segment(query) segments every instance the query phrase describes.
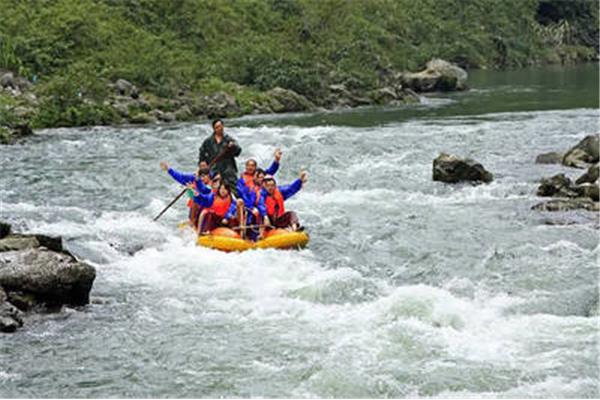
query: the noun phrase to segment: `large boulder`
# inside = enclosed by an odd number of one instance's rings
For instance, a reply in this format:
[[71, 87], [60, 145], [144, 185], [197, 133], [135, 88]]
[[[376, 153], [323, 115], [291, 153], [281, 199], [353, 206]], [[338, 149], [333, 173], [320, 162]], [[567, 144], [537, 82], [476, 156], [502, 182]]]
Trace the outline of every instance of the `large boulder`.
[[266, 95], [273, 99], [283, 107], [276, 109], [272, 105], [271, 108], [276, 112], [292, 112], [309, 111], [315, 109], [315, 105], [303, 96], [291, 90], [276, 87], [266, 92]]
[[76, 305], [83, 305], [89, 303], [89, 295], [95, 276], [94, 268], [77, 260], [69, 254], [55, 252], [41, 248], [30, 248], [20, 251], [8, 251], [0, 253], [0, 285], [7, 292], [16, 291], [33, 295], [38, 303], [53, 306], [65, 304]]
[[599, 142], [600, 134], [593, 135], [588, 135], [568, 151], [564, 155], [562, 162], [565, 166], [580, 168], [586, 168], [591, 163], [597, 163], [599, 159], [600, 146]]
[[481, 164], [474, 160], [470, 159], [462, 159], [454, 155], [442, 153], [433, 161], [433, 180], [449, 183], [455, 183], [463, 181], [480, 182], [490, 183], [493, 179], [493, 174], [487, 171]]
[[463, 90], [467, 88], [466, 87], [467, 72], [456, 65], [441, 59], [432, 59], [426, 65], [424, 70], [417, 72], [404, 72], [399, 74], [397, 78], [403, 86], [414, 90], [418, 92]]

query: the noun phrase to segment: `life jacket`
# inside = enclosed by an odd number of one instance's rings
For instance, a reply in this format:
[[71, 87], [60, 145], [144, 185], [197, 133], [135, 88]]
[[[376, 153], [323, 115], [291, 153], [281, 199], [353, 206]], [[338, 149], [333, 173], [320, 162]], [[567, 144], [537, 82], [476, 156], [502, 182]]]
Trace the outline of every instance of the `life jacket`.
[[250, 174], [244, 173], [242, 174], [242, 178], [244, 181], [245, 186], [251, 189], [255, 186], [254, 181], [254, 176]]
[[215, 213], [217, 215], [221, 217], [225, 217], [231, 205], [231, 197], [229, 196], [225, 199], [215, 195], [214, 200], [212, 205], [209, 209]]
[[268, 216], [277, 218], [281, 216], [285, 212], [284, 201], [283, 196], [277, 188], [275, 188], [273, 195], [267, 194], [265, 200], [265, 204]]

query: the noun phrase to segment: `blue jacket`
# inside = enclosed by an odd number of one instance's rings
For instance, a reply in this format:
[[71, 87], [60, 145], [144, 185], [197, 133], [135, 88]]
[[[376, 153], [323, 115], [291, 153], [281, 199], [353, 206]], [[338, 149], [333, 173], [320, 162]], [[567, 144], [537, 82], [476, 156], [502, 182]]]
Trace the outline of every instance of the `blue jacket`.
[[[284, 200], [286, 200], [290, 198], [296, 194], [302, 187], [302, 183], [301, 179], [298, 178], [288, 185], [280, 185], [279, 184], [278, 189], [282, 195]], [[266, 190], [263, 189], [264, 194], [266, 197]]]
[[[215, 198], [215, 194], [211, 191], [207, 194], [201, 193], [197, 196], [193, 197], [194, 202], [204, 208], [208, 208], [212, 206]], [[232, 199], [230, 207], [226, 214], [224, 218], [230, 219], [236, 215], [236, 203], [234, 199]]]
[[169, 168], [168, 171], [169, 175], [176, 181], [182, 185], [186, 185], [194, 181], [196, 188], [199, 193], [207, 194], [211, 192], [211, 188], [204, 184], [196, 175], [183, 173], [173, 169], [174, 168]]

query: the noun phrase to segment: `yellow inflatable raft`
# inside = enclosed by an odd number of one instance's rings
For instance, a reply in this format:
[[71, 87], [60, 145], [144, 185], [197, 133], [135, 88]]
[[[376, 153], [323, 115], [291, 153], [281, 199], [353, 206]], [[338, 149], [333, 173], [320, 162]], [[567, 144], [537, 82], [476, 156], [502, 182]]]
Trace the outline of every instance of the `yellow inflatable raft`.
[[240, 235], [232, 229], [222, 227], [213, 230], [209, 235], [199, 235], [196, 243], [201, 246], [228, 252], [233, 251], [243, 251], [257, 248], [262, 249], [272, 248], [279, 249], [299, 249], [305, 247], [309, 241], [309, 235], [305, 232], [292, 232], [281, 229], [273, 229], [265, 234], [265, 238], [255, 242], [242, 239]]

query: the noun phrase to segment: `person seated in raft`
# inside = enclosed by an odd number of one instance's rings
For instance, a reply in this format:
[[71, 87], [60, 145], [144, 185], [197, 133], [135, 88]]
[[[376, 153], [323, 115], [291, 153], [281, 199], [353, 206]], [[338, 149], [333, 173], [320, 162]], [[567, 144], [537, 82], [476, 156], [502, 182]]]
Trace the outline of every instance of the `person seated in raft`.
[[285, 210], [284, 201], [296, 194], [303, 186], [307, 182], [308, 176], [306, 171], [300, 171], [300, 177], [288, 185], [277, 186], [274, 178], [269, 175], [265, 176], [263, 184], [263, 193], [267, 216], [265, 219], [265, 225], [275, 228], [281, 228], [293, 231], [302, 230], [297, 216], [295, 212]]
[[[264, 197], [262, 191], [262, 186], [264, 178], [266, 175], [264, 170], [257, 168], [254, 174], [253, 184], [251, 188], [247, 186], [238, 188], [238, 192], [242, 195], [243, 206], [245, 215], [243, 217], [246, 222], [246, 225], [251, 225], [254, 227], [250, 229], [249, 236], [252, 241], [262, 238], [264, 234], [264, 218], [266, 215], [266, 208], [264, 202]], [[242, 233], [246, 233], [242, 226]], [[257, 225], [259, 229], [255, 229]]]
[[[186, 174], [169, 167], [167, 163], [163, 161], [160, 163], [161, 169], [168, 172], [171, 177], [180, 184], [188, 187], [188, 189], [194, 189], [201, 193], [210, 193], [212, 183], [209, 174], [209, 169], [200, 167], [199, 165], [194, 174]], [[190, 209], [189, 214], [189, 220], [191, 225], [196, 226], [196, 225], [201, 208], [192, 199], [194, 195], [192, 190], [188, 190], [189, 199], [187, 205]]]
[[[237, 192], [240, 197], [244, 197], [239, 193], [246, 188], [252, 189], [254, 187], [254, 183], [255, 173], [257, 169], [257, 163], [255, 159], [248, 159], [245, 164], [245, 170], [242, 174], [240, 178], [237, 182]], [[279, 168], [282, 155], [282, 151], [280, 149], [276, 149], [274, 155], [274, 160], [269, 167], [265, 170], [265, 174], [270, 175], [275, 175]]]
[[203, 208], [200, 214], [198, 224], [198, 231], [202, 234], [208, 234], [214, 229], [221, 226], [225, 226], [233, 228], [239, 224], [239, 217], [235, 217], [241, 213], [241, 209], [233, 199], [229, 188], [224, 182], [220, 182], [216, 193], [211, 191], [209, 194], [200, 193], [196, 191], [194, 194], [193, 200]]

